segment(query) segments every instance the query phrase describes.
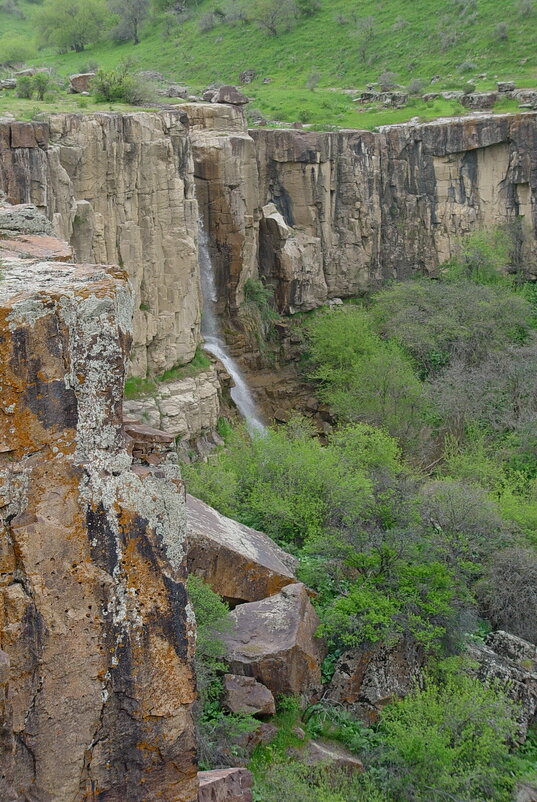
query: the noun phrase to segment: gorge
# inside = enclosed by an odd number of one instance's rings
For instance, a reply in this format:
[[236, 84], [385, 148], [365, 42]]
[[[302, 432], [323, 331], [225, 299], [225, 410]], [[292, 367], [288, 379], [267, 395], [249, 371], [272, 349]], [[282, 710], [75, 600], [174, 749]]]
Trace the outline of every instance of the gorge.
[[[194, 802], [197, 795], [195, 739], [191, 710], [195, 695], [193, 668], [194, 622], [185, 592], [188, 500], [176, 461], [174, 437], [189, 444], [214, 435], [226, 391], [222, 363], [235, 380], [235, 402], [254, 430], [264, 427], [224, 338], [237, 327], [248, 281], [260, 278], [271, 288], [282, 316], [306, 311], [416, 273], [431, 274], [453, 254], [462, 234], [500, 224], [512, 226], [519, 258], [534, 277], [537, 273], [537, 113], [486, 115], [365, 131], [247, 130], [242, 110], [230, 104], [186, 103], [172, 111], [52, 116], [48, 122], [0, 122], [0, 207], [1, 415], [0, 442], [2, 547], [0, 649], [5, 708], [1, 747], [2, 793], [7, 802], [140, 801]], [[305, 590], [284, 565], [268, 597], [306, 611], [311, 633], [318, 623]], [[233, 617], [265, 615], [266, 597], [243, 598], [231, 589], [225, 596], [241, 603]], [[125, 375], [155, 382], [151, 396], [122, 401]], [[195, 359], [202, 342], [216, 360], [191, 375], [165, 376]], [[320, 684], [320, 648], [312, 658], [305, 645], [298, 674], [309, 660], [316, 664], [313, 686]], [[163, 432], [127, 427], [133, 415]], [[241, 654], [232, 670], [248, 674]], [[269, 686], [272, 667], [258, 669]], [[218, 520], [224, 535], [232, 524]]]

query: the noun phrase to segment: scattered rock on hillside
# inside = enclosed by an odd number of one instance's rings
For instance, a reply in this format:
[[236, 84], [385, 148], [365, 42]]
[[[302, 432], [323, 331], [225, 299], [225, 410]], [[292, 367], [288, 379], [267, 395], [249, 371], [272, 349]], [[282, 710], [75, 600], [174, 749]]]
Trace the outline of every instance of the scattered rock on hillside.
[[188, 542], [187, 549], [188, 571], [200, 577], [216, 592], [232, 603], [258, 601], [279, 592], [284, 586], [297, 582], [294, 576], [297, 560], [277, 546], [268, 536], [222, 515], [199, 499], [187, 495]]
[[373, 723], [384, 706], [397, 698], [402, 698], [421, 683], [421, 670], [424, 663], [424, 656], [418, 645], [409, 638], [401, 638], [395, 645], [390, 647], [381, 643], [366, 645], [347, 651], [339, 659], [332, 679], [323, 697], [328, 702], [339, 704], [352, 711], [362, 720], [368, 724]]
[[199, 787], [198, 802], [252, 802], [252, 792], [253, 778], [251, 772], [245, 768], [229, 768], [198, 772]]
[[537, 802], [537, 785], [529, 783], [519, 783], [516, 788], [515, 793], [514, 802]]
[[252, 677], [239, 676], [227, 673], [224, 677], [224, 698], [223, 705], [231, 713], [251, 715], [263, 715], [270, 716], [275, 714], [275, 702], [273, 694], [267, 688]]
[[251, 83], [257, 75], [256, 69], [249, 69], [240, 73], [239, 78], [240, 83], [243, 85]]
[[244, 105], [249, 102], [249, 98], [239, 91], [235, 86], [229, 85], [225, 85], [218, 88], [214, 93], [212, 100], [215, 103], [225, 103], [233, 105]]
[[84, 73], [74, 74], [70, 76], [70, 81], [69, 92], [73, 94], [79, 94], [83, 92], [89, 92], [91, 82], [96, 75], [95, 71]]
[[461, 104], [467, 108], [475, 110], [491, 110], [494, 106], [498, 98], [498, 92], [485, 92], [483, 93], [471, 93], [463, 95], [460, 100]]
[[497, 683], [505, 687], [506, 692], [519, 706], [518, 722], [519, 726], [518, 738], [522, 743], [527, 735], [528, 728], [535, 720], [537, 709], [537, 646], [502, 630], [489, 634], [483, 644], [471, 644], [468, 648], [468, 654], [477, 662], [476, 675], [485, 683]]
[[363, 772], [364, 768], [363, 763], [351, 752], [343, 747], [339, 744], [323, 740], [310, 740], [305, 746], [300, 749], [293, 749], [292, 753], [301, 759], [300, 760], [308, 765], [324, 765], [341, 769], [349, 773], [359, 772]]
[[316, 697], [321, 686], [321, 675], [320, 666], [326, 650], [323, 641], [314, 636], [320, 621], [310, 601], [307, 590], [301, 582], [284, 587], [280, 593], [261, 601], [240, 605], [231, 613], [232, 631], [222, 636], [227, 648], [227, 660], [233, 673], [246, 676], [252, 676], [276, 694], [298, 695], [308, 698]]
[[515, 89], [512, 96], [522, 105], [526, 103], [529, 107], [533, 108], [537, 107], [537, 89]]
[[513, 92], [515, 89], [515, 82], [511, 81], [503, 81], [501, 82], [497, 82], [497, 89], [499, 93], [505, 94]]

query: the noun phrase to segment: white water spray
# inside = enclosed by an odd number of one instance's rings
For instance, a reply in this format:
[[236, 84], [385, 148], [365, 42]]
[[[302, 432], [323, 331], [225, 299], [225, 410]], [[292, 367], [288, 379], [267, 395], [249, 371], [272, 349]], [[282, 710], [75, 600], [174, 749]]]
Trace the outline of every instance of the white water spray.
[[228, 354], [225, 342], [221, 333], [215, 309], [217, 298], [213, 268], [208, 246], [208, 238], [201, 220], [198, 227], [200, 272], [203, 301], [202, 322], [201, 332], [205, 342], [204, 349], [216, 357], [223, 365], [232, 378], [234, 385], [231, 390], [231, 397], [242, 415], [251, 434], [257, 433], [261, 434], [265, 433], [266, 429], [261, 419], [249, 388], [245, 381], [235, 360]]

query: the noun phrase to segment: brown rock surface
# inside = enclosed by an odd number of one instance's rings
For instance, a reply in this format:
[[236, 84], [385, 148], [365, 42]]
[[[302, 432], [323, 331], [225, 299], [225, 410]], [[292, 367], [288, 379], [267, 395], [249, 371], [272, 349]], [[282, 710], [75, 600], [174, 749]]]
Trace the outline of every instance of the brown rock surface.
[[96, 75], [95, 71], [84, 73], [74, 74], [70, 76], [70, 92], [75, 93], [89, 92], [91, 82]]
[[136, 473], [123, 446], [121, 402], [132, 305], [125, 273], [117, 268], [15, 260], [3, 266], [0, 300], [0, 646], [9, 659], [9, 697], [6, 693], [7, 660], [1, 659], [0, 704], [4, 699], [4, 727], [0, 741], [0, 760], [5, 772], [1, 799], [43, 802], [154, 802], [195, 802], [197, 791], [194, 736], [190, 710], [194, 697], [192, 663], [193, 640], [184, 584], [183, 542], [185, 513], [182, 484], [173, 463]]
[[294, 571], [298, 561], [285, 552], [266, 535], [220, 514], [214, 508], [187, 494], [187, 519], [188, 529], [187, 560], [189, 572], [201, 577], [215, 592], [233, 602], [258, 601], [279, 592], [283, 587], [295, 582]]
[[233, 626], [232, 631], [222, 636], [227, 648], [227, 660], [233, 673], [253, 677], [271, 690], [273, 694], [298, 695], [309, 698], [315, 696], [321, 685], [320, 665], [325, 653], [324, 643], [314, 636], [320, 621], [311, 603], [305, 586], [300, 583], [288, 585], [279, 593], [261, 601], [239, 605], [230, 615]]
[[252, 802], [252, 792], [253, 778], [251, 772], [244, 768], [230, 768], [199, 772], [199, 791], [198, 802]]
[[381, 644], [366, 645], [346, 652], [338, 660], [334, 675], [323, 696], [326, 701], [343, 706], [352, 711], [365, 722], [369, 724], [374, 722], [385, 705], [397, 698], [403, 697], [420, 684], [422, 678], [421, 671], [425, 659], [418, 646], [409, 639], [402, 639], [392, 647]]
[[247, 677], [227, 674], [224, 677], [224, 707], [232, 713], [269, 716], [276, 714], [274, 695], [263, 685], [251, 677]]

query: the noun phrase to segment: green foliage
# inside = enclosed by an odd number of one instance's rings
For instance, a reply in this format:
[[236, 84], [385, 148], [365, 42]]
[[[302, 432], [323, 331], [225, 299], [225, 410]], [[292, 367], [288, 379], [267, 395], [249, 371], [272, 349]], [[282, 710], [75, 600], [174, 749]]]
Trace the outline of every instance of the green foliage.
[[456, 359], [466, 365], [478, 365], [487, 355], [505, 348], [508, 344], [523, 342], [528, 336], [532, 321], [531, 306], [524, 298], [502, 286], [485, 286], [461, 278], [454, 282], [432, 281], [428, 279], [418, 279], [397, 283], [375, 295], [371, 315], [375, 325], [382, 336], [395, 338], [415, 360], [423, 377], [433, 375]]
[[506, 272], [509, 266], [513, 244], [510, 231], [505, 227], [497, 227], [489, 230], [485, 229], [476, 231], [466, 236], [462, 241], [456, 254], [444, 267], [446, 277], [451, 280], [469, 280], [479, 284], [489, 285], [506, 284], [510, 283]]
[[153, 395], [156, 390], [156, 384], [152, 379], [139, 377], [131, 377], [125, 381], [124, 392], [124, 399], [134, 399], [140, 396], [147, 395]]
[[372, 783], [368, 777], [353, 775], [340, 769], [318, 767], [306, 765], [298, 760], [287, 758], [284, 762], [271, 764], [264, 776], [256, 778], [253, 795], [254, 802], [281, 802], [282, 798], [288, 802], [352, 802], [386, 802], [385, 797], [375, 790]]
[[257, 347], [262, 354], [267, 354], [267, 346], [275, 337], [275, 324], [280, 317], [274, 306], [274, 300], [272, 290], [264, 285], [260, 279], [246, 279], [244, 287], [244, 302], [241, 307], [240, 312], [241, 325], [249, 336], [253, 347]]
[[379, 735], [383, 742], [383, 750], [375, 768], [382, 768], [383, 784], [391, 799], [397, 802], [410, 799], [420, 802], [428, 802], [432, 799], [456, 799], [462, 802], [487, 802], [494, 800], [508, 801], [514, 784], [510, 763], [508, 743], [516, 731], [515, 712], [511, 703], [496, 689], [487, 687], [478, 680], [459, 673], [448, 677], [442, 684], [429, 679], [425, 688], [386, 708], [381, 714]]
[[60, 53], [72, 50], [79, 53], [91, 42], [96, 42], [102, 35], [108, 20], [108, 14], [104, 0], [45, 0], [43, 5], [36, 13], [35, 18], [40, 44], [55, 47]]
[[396, 342], [381, 339], [373, 330], [369, 314], [363, 308], [347, 308], [339, 310], [317, 314], [308, 326], [309, 346], [313, 366], [310, 376], [319, 382], [319, 395], [327, 402], [342, 421], [362, 421], [382, 427], [408, 445], [414, 440], [427, 412], [427, 402], [410, 359]]
[[18, 77], [16, 91], [18, 97], [26, 99], [30, 99], [33, 95], [33, 87], [32, 76], [27, 75]]
[[307, 733], [313, 738], [324, 738], [340, 742], [348, 749], [358, 754], [365, 750], [369, 751], [379, 746], [379, 740], [374, 730], [368, 727], [351, 712], [342, 707], [320, 702], [308, 707], [303, 716], [303, 720], [306, 725]]
[[[132, 377], [126, 380], [124, 390], [124, 397], [127, 399], [135, 399], [140, 396], [155, 395], [158, 389], [160, 383], [187, 378], [196, 375], [200, 372], [209, 368], [211, 364], [210, 360], [202, 349], [198, 347], [192, 360], [186, 365], [178, 365], [163, 372], [160, 376], [152, 377]], [[140, 308], [145, 305], [143, 303]]]
[[129, 61], [124, 61], [114, 69], [108, 71], [100, 69], [93, 80], [91, 88], [97, 102], [109, 102], [120, 101], [134, 105], [142, 105], [150, 101], [150, 90], [144, 80], [133, 71], [133, 63]]
[[26, 62], [34, 57], [36, 52], [31, 39], [21, 34], [5, 33], [0, 39], [0, 64], [5, 65], [12, 66]]
[[43, 101], [46, 93], [51, 88], [52, 82], [50, 74], [43, 72], [37, 72], [32, 77], [32, 88], [36, 95], [39, 101]]

